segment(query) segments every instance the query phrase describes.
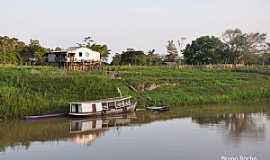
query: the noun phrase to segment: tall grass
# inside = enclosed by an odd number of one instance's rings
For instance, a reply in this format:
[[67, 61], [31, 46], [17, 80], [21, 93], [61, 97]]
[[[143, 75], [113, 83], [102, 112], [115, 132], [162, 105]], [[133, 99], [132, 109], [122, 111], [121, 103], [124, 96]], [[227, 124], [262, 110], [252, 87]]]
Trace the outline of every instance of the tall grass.
[[262, 74], [259, 70], [263, 71], [268, 70], [269, 67], [251, 67], [247, 68], [243, 67], [239, 70], [215, 69], [172, 69], [157, 67], [125, 66], [114, 66], [108, 69], [120, 72], [123, 81], [132, 86], [139, 86], [140, 84], [144, 84], [148, 85], [153, 83], [159, 86], [157, 89], [149, 91], [141, 91], [140, 94], [145, 103], [149, 103], [149, 99], [153, 100], [150, 103], [168, 104], [172, 106], [178, 106], [198, 104], [202, 104], [223, 103], [239, 101], [251, 101], [268, 98], [270, 97], [270, 78], [269, 74]]
[[[123, 94], [127, 94], [132, 95], [137, 98], [140, 107], [147, 104], [162, 103], [172, 106], [178, 106], [199, 104], [224, 103], [235, 101], [244, 101], [270, 97], [270, 76], [266, 74], [242, 71], [237, 72], [225, 70], [184, 69], [180, 70], [156, 67], [122, 66], [120, 67], [114, 66], [107, 69], [119, 72], [121, 79], [113, 80], [107, 75], [105, 71], [91, 72], [66, 72], [57, 68], [47, 67], [29, 67], [7, 66], [0, 66], [0, 119], [9, 118], [20, 118], [26, 115], [36, 115], [65, 110], [68, 109], [68, 102], [73, 101], [83, 101], [118, 96], [117, 88], [121, 88]], [[149, 90], [145, 89], [141, 89], [142, 84], [149, 86], [154, 83], [159, 87]], [[133, 91], [130, 86], [138, 89], [138, 93]]]
[[20, 117], [27, 115], [35, 115], [44, 113], [53, 112], [58, 110], [67, 109], [67, 103], [71, 101], [80, 101], [91, 100], [109, 97], [117, 96], [117, 87], [122, 87], [124, 91], [127, 90], [117, 81], [111, 80], [104, 74], [99, 72], [93, 73], [67, 72], [53, 68], [31, 68], [25, 67], [23, 68], [15, 67], [9, 68], [0, 68], [0, 118]]

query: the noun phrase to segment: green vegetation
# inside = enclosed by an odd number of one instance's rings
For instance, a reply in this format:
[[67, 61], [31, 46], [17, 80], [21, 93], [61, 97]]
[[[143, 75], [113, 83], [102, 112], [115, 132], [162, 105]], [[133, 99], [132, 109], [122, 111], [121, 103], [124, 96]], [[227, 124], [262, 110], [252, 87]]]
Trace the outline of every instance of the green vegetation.
[[[249, 65], [253, 64], [260, 65], [270, 64], [270, 44], [267, 40], [267, 35], [264, 33], [245, 33], [238, 29], [228, 29], [223, 33], [221, 39], [213, 36], [201, 36], [194, 40], [189, 44], [185, 43], [186, 38], [182, 36], [181, 40], [173, 41], [175, 40], [169, 40], [166, 46], [167, 54], [161, 53], [156, 53], [155, 48], [147, 52], [130, 48], [125, 51], [122, 51], [121, 54], [117, 53], [114, 56], [111, 63], [113, 65], [132, 65], [157, 66], [162, 64], [173, 65], [181, 64], [194, 65], [219, 64], [244, 64]], [[46, 64], [44, 60], [46, 59], [44, 56], [46, 52], [55, 50], [56, 51], [62, 50], [59, 46], [54, 49], [42, 47], [38, 40], [30, 40], [29, 45], [15, 38], [11, 38], [6, 36], [0, 36], [0, 64], [28, 64], [41, 65]], [[81, 47], [86, 47], [92, 50], [100, 53], [102, 61], [107, 63], [109, 58], [112, 53], [108, 46], [109, 45], [96, 43], [89, 35], [80, 43], [76, 44]]]
[[134, 67], [125, 66], [117, 67], [113, 66], [104, 69], [112, 71], [110, 74], [117, 73], [121, 77], [114, 78], [105, 71], [95, 72], [66, 72], [57, 68], [45, 67], [30, 67], [0, 66], [0, 115], [1, 119], [8, 118], [20, 118], [25, 115], [34, 115], [48, 113], [67, 109], [67, 103], [71, 101], [78, 101], [93, 100], [103, 98], [118, 96], [117, 87], [119, 87], [125, 95], [133, 95], [138, 101], [140, 107], [149, 104], [157, 103], [160, 104], [166, 104], [177, 107], [201, 104], [224, 103], [249, 100], [253, 101], [270, 97], [270, 68], [264, 67], [253, 69], [247, 69], [243, 68], [235, 71], [217, 69], [213, 70], [209, 69], [173, 69], [157, 67]]
[[48, 50], [41, 46], [38, 40], [30, 40], [30, 43], [27, 45], [23, 42], [15, 38], [10, 38], [6, 36], [2, 37], [0, 35], [0, 64], [24, 64], [29, 63], [42, 64], [43, 62], [43, 57], [42, 57], [46, 52]]
[[131, 48], [128, 48], [127, 51], [123, 51], [122, 54], [118, 54], [114, 55], [113, 59], [111, 63], [113, 65], [159, 65], [162, 63], [162, 59], [160, 55], [156, 53], [154, 49], [149, 51], [146, 56], [145, 52], [144, 54], [144, 51], [138, 51]]
[[[44, 56], [46, 52], [56, 50], [54, 51], [59, 51], [63, 50], [59, 47], [54, 48], [56, 49], [48, 49], [42, 46], [38, 40], [30, 40], [29, 44], [27, 44], [20, 40], [16, 38], [11, 38], [7, 36], [0, 36], [0, 64], [13, 64], [18, 65], [23, 64], [40, 65], [44, 64]], [[103, 61], [106, 61], [110, 52], [107, 45], [100, 45], [93, 41], [91, 37], [87, 37], [83, 40], [83, 44], [78, 43], [79, 46], [83, 46], [92, 49], [92, 50], [100, 53]]]
[[2, 37], [1, 35], [0, 38], [0, 63], [3, 64], [19, 64], [20, 62], [20, 54], [25, 46], [25, 43], [15, 38], [10, 38], [6, 36]]
[[21, 52], [20, 51], [21, 61], [24, 63], [29, 63], [29, 62], [33, 64], [33, 63], [35, 64], [39, 64], [37, 65], [43, 64], [43, 57], [44, 55], [47, 51], [47, 49], [46, 49], [40, 45], [40, 44], [38, 40], [30, 40], [30, 41], [29, 45], [25, 46]]
[[205, 64], [220, 64], [224, 63], [223, 59], [225, 59], [223, 53], [223, 49], [224, 45], [219, 39], [215, 37], [203, 36], [192, 42], [192, 44], [187, 46], [184, 52], [185, 62], [188, 64], [200, 64], [198, 65]]
[[[197, 104], [223, 103], [241, 100], [254, 100], [257, 98], [270, 97], [270, 88], [269, 76], [256, 73], [246, 73], [252, 70], [239, 70], [237, 72], [221, 70], [199, 69], [188, 69], [178, 70], [155, 67], [122, 67], [115, 70], [120, 70], [122, 80], [140, 90], [141, 97], [147, 97], [154, 102], [158, 103], [169, 104], [172, 106], [179, 106]], [[151, 90], [151, 86], [156, 86], [157, 89]]]
[[[67, 107], [67, 103], [71, 101], [79, 101], [96, 99], [108, 97], [112, 97], [117, 95], [117, 87], [121, 87], [123, 85], [118, 81], [111, 81], [104, 73], [84, 73], [76, 72], [67, 73], [64, 71], [59, 69], [46, 67], [0, 67], [0, 117], [3, 118], [22, 117], [24, 115], [33, 115], [56, 111]], [[126, 89], [122, 87], [124, 91]]]
[[180, 61], [180, 59], [178, 55], [179, 53], [176, 47], [176, 45], [175, 45], [173, 40], [169, 40], [171, 41], [168, 41], [168, 45], [166, 46], [167, 52], [168, 54], [165, 56], [164, 61], [167, 62], [176, 62]]
[[[172, 65], [179, 64], [198, 65], [217, 64], [244, 64], [249, 65], [254, 64], [259, 65], [270, 64], [270, 44], [267, 40], [267, 35], [264, 33], [244, 33], [239, 29], [229, 29], [224, 32], [221, 38], [216, 37], [212, 36], [201, 36], [194, 40], [189, 44], [185, 45], [184, 41], [187, 39], [183, 37], [177, 41], [178, 47], [173, 40], [168, 41], [166, 48], [167, 50], [167, 54], [162, 56], [161, 54], [154, 54], [150, 52], [146, 53], [142, 51], [137, 51], [134, 49], [129, 49], [121, 54], [116, 54], [113, 59], [112, 64], [115, 65], [153, 65], [168, 64]], [[154, 61], [150, 61], [154, 59]]]
[[189, 64], [197, 65], [206, 64], [268, 64], [269, 61], [270, 45], [267, 41], [267, 35], [264, 33], [244, 33], [239, 29], [229, 29], [225, 31], [220, 39], [216, 37], [204, 36], [200, 37], [195, 40], [190, 44], [186, 45], [186, 47], [183, 51], [184, 59], [184, 63]]

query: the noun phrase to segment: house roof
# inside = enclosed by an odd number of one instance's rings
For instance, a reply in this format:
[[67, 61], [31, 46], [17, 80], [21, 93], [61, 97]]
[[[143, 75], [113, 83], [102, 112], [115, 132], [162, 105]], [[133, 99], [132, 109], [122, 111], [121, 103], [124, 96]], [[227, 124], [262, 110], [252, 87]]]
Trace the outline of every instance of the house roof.
[[67, 54], [67, 51], [50, 51], [46, 53], [42, 56], [47, 56], [49, 54], [60, 54], [58, 55], [63, 54]]
[[92, 52], [96, 52], [97, 51], [93, 51], [93, 50], [86, 47], [70, 47], [64, 50], [58, 51], [50, 51], [45, 54], [52, 54], [50, 53], [57, 54], [66, 54], [70, 52], [72, 52], [78, 49], [83, 48], [91, 50]]
[[84, 47], [68, 47], [70, 48], [66, 49], [67, 52], [77, 50], [75, 49], [86, 48]]

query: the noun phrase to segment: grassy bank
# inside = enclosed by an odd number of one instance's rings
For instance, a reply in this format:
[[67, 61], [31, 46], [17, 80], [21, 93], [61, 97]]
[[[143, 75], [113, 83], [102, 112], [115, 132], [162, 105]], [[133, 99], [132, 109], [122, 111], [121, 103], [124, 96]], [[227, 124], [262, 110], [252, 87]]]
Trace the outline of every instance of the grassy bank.
[[120, 67], [110, 67], [106, 69], [117, 72], [119, 76], [118, 79], [113, 79], [104, 71], [88, 73], [84, 72], [66, 72], [59, 69], [47, 67], [26, 67], [0, 66], [0, 118], [19, 118], [25, 115], [33, 115], [40, 114], [62, 110], [67, 108], [67, 102], [74, 101], [78, 101], [91, 100], [109, 97], [118, 96], [117, 87], [121, 88], [123, 94], [133, 95], [138, 101], [140, 106], [150, 103], [163, 103], [178, 107], [190, 105], [203, 104], [224, 103], [237, 101], [256, 100], [262, 99], [270, 97], [270, 75], [259, 72], [242, 70], [235, 71], [219, 70], [195, 69], [184, 69], [180, 70], [155, 67], [130, 67], [126, 66]]

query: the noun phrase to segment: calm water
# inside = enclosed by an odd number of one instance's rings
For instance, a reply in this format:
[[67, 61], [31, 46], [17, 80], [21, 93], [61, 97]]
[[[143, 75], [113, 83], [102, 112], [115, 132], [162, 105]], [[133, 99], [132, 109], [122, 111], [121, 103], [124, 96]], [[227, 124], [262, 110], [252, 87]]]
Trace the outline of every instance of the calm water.
[[140, 112], [135, 114], [124, 115], [115, 117], [109, 117], [105, 119], [69, 119], [65, 118], [35, 121], [22, 121], [0, 122], [0, 159], [7, 160], [74, 160], [75, 158], [79, 160], [100, 160], [107, 159], [130, 160], [181, 160], [219, 160], [224, 156], [229, 157], [242, 155], [255, 157], [259, 160], [266, 160], [270, 158], [270, 115], [267, 109], [258, 107], [257, 111], [252, 113], [248, 110], [242, 109], [230, 113], [229, 111], [218, 112], [214, 106], [204, 110], [193, 110], [186, 113], [170, 112], [161, 114]]

